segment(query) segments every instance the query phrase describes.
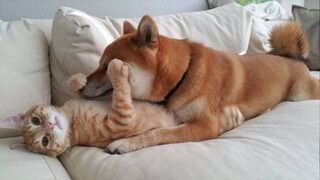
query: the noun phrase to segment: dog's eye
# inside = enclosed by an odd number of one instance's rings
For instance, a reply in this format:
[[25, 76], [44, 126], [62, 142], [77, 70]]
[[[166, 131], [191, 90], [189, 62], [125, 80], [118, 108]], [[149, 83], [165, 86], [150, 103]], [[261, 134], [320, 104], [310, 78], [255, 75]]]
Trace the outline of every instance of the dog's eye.
[[104, 63], [103, 66], [103, 67], [106, 71], [108, 68], [108, 63]]
[[35, 125], [40, 125], [40, 119], [37, 117], [33, 117], [32, 119], [32, 123]]
[[48, 145], [49, 141], [47, 137], [45, 135], [42, 140], [42, 145], [45, 147]]

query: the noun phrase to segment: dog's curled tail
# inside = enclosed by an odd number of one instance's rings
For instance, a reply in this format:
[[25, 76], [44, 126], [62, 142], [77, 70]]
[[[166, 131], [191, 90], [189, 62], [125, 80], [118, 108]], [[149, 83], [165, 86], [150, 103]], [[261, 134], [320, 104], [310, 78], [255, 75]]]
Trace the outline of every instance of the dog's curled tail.
[[272, 50], [268, 53], [276, 55], [283, 56], [284, 56], [297, 59], [302, 57], [305, 59], [307, 58], [309, 51], [308, 41], [306, 36], [301, 26], [297, 23], [293, 21], [290, 21], [290, 22], [276, 26], [273, 29], [271, 33], [269, 41], [271, 45]]

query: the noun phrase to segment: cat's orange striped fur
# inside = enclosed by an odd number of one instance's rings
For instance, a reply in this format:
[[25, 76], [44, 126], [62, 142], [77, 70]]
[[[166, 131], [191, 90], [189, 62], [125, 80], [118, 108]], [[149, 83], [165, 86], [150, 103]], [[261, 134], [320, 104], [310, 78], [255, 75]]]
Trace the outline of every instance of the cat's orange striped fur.
[[[169, 113], [162, 107], [148, 103], [140, 102], [133, 102], [130, 93], [130, 87], [128, 83], [128, 67], [124, 65], [122, 61], [118, 60], [113, 60], [109, 65], [107, 72], [106, 78], [110, 78], [113, 88], [113, 99], [112, 104], [106, 102], [92, 101], [81, 99], [67, 101], [63, 106], [57, 108], [49, 105], [43, 105], [32, 107], [25, 115], [22, 129], [24, 138], [28, 148], [31, 151], [45, 154], [54, 157], [60, 154], [70, 147], [77, 145], [93, 146], [101, 148], [105, 148], [108, 144], [117, 139], [133, 136], [147, 131], [152, 129], [164, 127], [174, 126], [178, 124], [173, 115]], [[69, 81], [70, 90], [76, 91], [80, 90], [86, 83], [86, 77], [80, 73], [71, 77]]]

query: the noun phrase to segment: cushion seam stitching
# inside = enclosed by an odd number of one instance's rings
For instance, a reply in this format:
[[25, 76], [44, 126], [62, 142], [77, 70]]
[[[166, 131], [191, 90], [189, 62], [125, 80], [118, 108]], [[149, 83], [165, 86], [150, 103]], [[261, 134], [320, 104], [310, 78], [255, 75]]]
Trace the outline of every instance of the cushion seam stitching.
[[[71, 166], [76, 167], [73, 162], [67, 155], [63, 154], [63, 155], [67, 160], [68, 158], [68, 161], [73, 165]], [[79, 168], [73, 168], [83, 177], [81, 178], [85, 179], [84, 175], [77, 169]]]
[[42, 157], [47, 165], [52, 174], [55, 180], [56, 179], [57, 180], [57, 178], [54, 173], [46, 159], [42, 154]]

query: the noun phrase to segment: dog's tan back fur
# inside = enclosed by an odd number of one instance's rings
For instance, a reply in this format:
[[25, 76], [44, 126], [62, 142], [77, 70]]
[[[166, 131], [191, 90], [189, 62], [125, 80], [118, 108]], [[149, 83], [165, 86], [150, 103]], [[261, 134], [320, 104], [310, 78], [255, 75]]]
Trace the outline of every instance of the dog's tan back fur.
[[[190, 141], [197, 141], [216, 138], [222, 133], [233, 128], [246, 120], [259, 115], [271, 108], [283, 100], [303, 100], [320, 98], [319, 81], [311, 77], [307, 68], [297, 57], [306, 55], [308, 51], [305, 37], [299, 25], [291, 23], [274, 29], [271, 36], [272, 51], [267, 54], [250, 54], [242, 56], [230, 53], [213, 50], [198, 43], [182, 40], [171, 39], [158, 34], [157, 28], [151, 17], [144, 15], [136, 31], [129, 23], [125, 23], [124, 30], [125, 34], [107, 47], [100, 61], [100, 65], [107, 64], [114, 58], [120, 59], [129, 66], [129, 72], [138, 72], [149, 77], [143, 88], [136, 86], [132, 90], [131, 94], [133, 98], [155, 102], [162, 101], [170, 91], [175, 87], [186, 73], [181, 85], [169, 99], [165, 107], [174, 113], [182, 124], [176, 127], [165, 128], [152, 130], [137, 136], [116, 141], [108, 146], [109, 151], [123, 153], [158, 144], [174, 143]], [[100, 78], [99, 74], [103, 73], [100, 66], [90, 77], [86, 87], [95, 87]], [[131, 73], [129, 78], [136, 79], [136, 73]], [[135, 86], [132, 81], [131, 87]]]

